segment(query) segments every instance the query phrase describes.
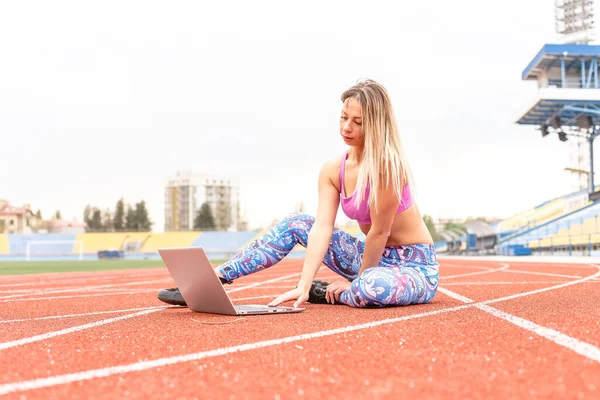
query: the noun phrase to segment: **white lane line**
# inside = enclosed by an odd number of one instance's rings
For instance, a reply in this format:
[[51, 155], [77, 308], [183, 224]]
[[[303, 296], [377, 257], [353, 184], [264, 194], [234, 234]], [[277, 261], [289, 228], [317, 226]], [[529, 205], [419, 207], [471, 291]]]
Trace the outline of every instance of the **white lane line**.
[[[547, 339], [561, 346], [569, 349], [585, 357], [595, 361], [600, 362], [600, 348], [550, 328], [544, 327], [533, 322], [508, 313], [485, 304], [475, 304], [474, 307], [485, 312], [502, 319]], [[473, 303], [473, 300], [444, 288], [439, 287], [438, 290], [448, 296], [466, 303]]]
[[[6, 323], [38, 321], [41, 320], [58, 319], [74, 317], [78, 317], [94, 315], [117, 313], [146, 310], [155, 309], [180, 308], [186, 308], [188, 307], [174, 306], [158, 306], [154, 307], [146, 307], [126, 309], [93, 312], [74, 314], [57, 315], [51, 316], [39, 317], [22, 319], [4, 320], [0, 320], [0, 324]], [[277, 297], [274, 295], [262, 295], [264, 296], [259, 296], [240, 298], [232, 298], [231, 301], [251, 300], [268, 298], [272, 298]]]
[[474, 303], [474, 301], [473, 300], [453, 292], [441, 287], [438, 287], [438, 291], [439, 291], [445, 294], [450, 297], [463, 302], [464, 303]]
[[0, 343], [0, 350], [4, 350], [10, 348], [34, 342], [39, 341], [66, 334], [80, 331], [115, 322], [139, 316], [148, 314], [162, 310], [162, 308], [157, 309], [151, 309], [108, 319], [98, 321], [90, 323], [43, 334], [17, 340]]
[[244, 286], [243, 286], [233, 289], [227, 291], [228, 293], [232, 293], [243, 290], [255, 287], [274, 282], [276, 282], [294, 277], [300, 276], [302, 274], [300, 273], [292, 273], [294, 274], [285, 275], [278, 278], [276, 278], [265, 281], [258, 282]]
[[446, 276], [441, 276], [439, 279], [441, 280], [458, 278], [459, 277], [473, 276], [478, 275], [482, 275], [506, 270], [510, 267], [509, 266], [508, 264], [504, 264], [501, 268], [488, 269], [484, 271], [483, 271], [468, 273], [459, 274]]
[[484, 270], [488, 270], [491, 268], [475, 266], [470, 266], [458, 264], [456, 264], [440, 263], [440, 268], [447, 268], [445, 267], [452, 268], [462, 268], [467, 269]]
[[20, 391], [36, 389], [92, 379], [130, 372], [139, 371], [170, 365], [240, 352], [311, 339], [329, 336], [398, 322], [417, 318], [445, 313], [471, 307], [470, 305], [462, 305], [428, 312], [377, 321], [345, 327], [276, 339], [233, 346], [184, 355], [139, 362], [131, 364], [97, 369], [62, 375], [0, 385], [0, 395]]
[[491, 314], [514, 324], [522, 328], [535, 333], [583, 356], [600, 363], [600, 348], [588, 343], [562, 333], [553, 329], [541, 326], [532, 322], [487, 305], [481, 305], [476, 307]]
[[[156, 309], [150, 309], [127, 315], [108, 319], [86, 324], [44, 334], [12, 341], [0, 343], [0, 350], [18, 346], [50, 338], [57, 336], [92, 328], [114, 322], [138, 316], [143, 315], [162, 310], [164, 308], [160, 308]], [[231, 290], [230, 292], [235, 292], [256, 287], [261, 285], [288, 278], [295, 275], [301, 275], [298, 273], [296, 274], [289, 275], [278, 278], [256, 283]]]
[[[57, 296], [36, 297], [30, 298], [26, 298], [10, 299], [0, 300], [0, 303], [15, 302], [46, 300], [48, 300], [78, 298], [101, 297], [106, 296], [114, 296], [123, 295], [123, 296], [140, 294], [147, 293], [157, 293], [161, 289], [144, 289], [126, 290], [114, 289], [110, 292], [93, 293], [93, 294], [88, 293], [75, 295]], [[230, 293], [245, 289], [247, 287], [240, 287], [226, 292]], [[268, 290], [272, 288], [267, 287], [265, 288], [259, 287], [260, 290]], [[252, 287], [256, 287], [255, 283]]]
[[[158, 278], [162, 276], [166, 277], [170, 276], [162, 271], [159, 273], [155, 273], [128, 275], [119, 274], [98, 276], [97, 274], [105, 271], [96, 271], [96, 275], [90, 275], [87, 277], [78, 276], [72, 279], [68, 277], [60, 279], [55, 279], [31, 282], [33, 281], [25, 279], [23, 281], [14, 283], [0, 284], [0, 287], [31, 286], [38, 286], [59, 285], [79, 283], [87, 283], [91, 281], [106, 280], [113, 280], [118, 279], [127, 280], [141, 278]], [[28, 277], [30, 275], [19, 275]]]
[[[0, 300], [0, 303], [13, 302], [33, 301], [42, 300], [66, 299], [71, 298], [79, 298], [98, 297], [105, 296], [128, 295], [140, 294], [136, 292], [126, 291], [116, 291], [114, 292], [107, 292], [91, 294], [72, 295], [62, 296], [50, 296], [46, 297], [26, 298], [12, 299]], [[155, 290], [157, 293], [158, 289]]]
[[[486, 285], [520, 285], [525, 284], [529, 285], [534, 284], [557, 284], [565, 282], [563, 281], [504, 281], [490, 282], [484, 281], [478, 282], [480, 281], [475, 281], [471, 282], [452, 282], [444, 283], [444, 286], [453, 286]], [[595, 280], [590, 280], [591, 283]]]
[[545, 276], [557, 277], [572, 278], [581, 278], [581, 276], [577, 275], [571, 275], [559, 274], [540, 272], [536, 272], [520, 270], [509, 269], [504, 272], [515, 273]]
[[594, 264], [590, 264], [598, 269], [598, 271], [592, 275], [576, 280], [569, 281], [555, 286], [552, 286], [535, 290], [529, 292], [525, 292], [496, 299], [481, 302], [481, 304], [491, 304], [495, 303], [514, 299], [530, 295], [542, 293], [548, 291], [562, 288], [566, 287], [591, 280], [597, 278], [600, 274], [600, 266]]
[[[130, 364], [103, 368], [49, 377], [11, 383], [0, 385], [0, 395], [16, 392], [41, 388], [111, 376], [117, 374], [139, 371], [212, 357], [294, 342], [304, 340], [329, 336], [335, 334], [349, 332], [419, 318], [471, 308], [480, 303], [471, 303], [458, 306], [450, 307], [433, 311], [350, 326], [277, 339], [245, 344], [179, 356], [158, 359]], [[600, 277], [600, 267], [593, 265], [599, 270], [594, 274], [576, 281], [572, 281], [542, 290], [536, 290], [489, 301], [487, 303], [509, 300], [516, 297], [521, 297], [563, 287], [572, 285]]]
[[179, 306], [158, 306], [156, 307], [148, 307], [136, 308], [105, 311], [92, 312], [75, 314], [70, 314], [49, 316], [41, 317], [20, 319], [6, 320], [0, 320], [0, 324], [6, 323], [38, 321], [42, 320], [57, 319], [65, 318], [86, 316], [106, 314], [111, 314], [126, 312], [148, 310], [154, 309], [175, 308], [179, 308]]
[[[44, 291], [38, 292], [33, 294], [37, 295], [41, 295], [59, 293], [75, 292], [80, 291], [87, 291], [98, 288], [103, 288], [121, 286], [129, 286], [147, 284], [158, 283], [162, 283], [171, 281], [171, 278], [162, 278], [164, 279], [142, 281], [134, 282], [109, 284], [93, 286], [64, 289]], [[33, 293], [28, 293], [24, 294], [20, 294], [0, 297], [0, 299], [5, 299], [23, 297], [31, 295]]]

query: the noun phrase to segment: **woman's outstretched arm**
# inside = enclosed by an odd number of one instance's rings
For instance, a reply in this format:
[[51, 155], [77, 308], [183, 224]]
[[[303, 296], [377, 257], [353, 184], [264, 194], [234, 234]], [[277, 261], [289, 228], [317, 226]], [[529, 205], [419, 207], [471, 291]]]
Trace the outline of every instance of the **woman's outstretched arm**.
[[315, 221], [309, 233], [306, 253], [301, 276], [298, 287], [280, 296], [268, 305], [276, 306], [286, 301], [297, 299], [293, 307], [297, 307], [308, 299], [308, 294], [315, 276], [323, 261], [325, 255], [330, 243], [334, 228], [334, 224], [340, 200], [340, 195], [331, 179], [336, 169], [335, 163], [330, 161], [323, 166], [320, 172], [318, 182], [319, 202]]

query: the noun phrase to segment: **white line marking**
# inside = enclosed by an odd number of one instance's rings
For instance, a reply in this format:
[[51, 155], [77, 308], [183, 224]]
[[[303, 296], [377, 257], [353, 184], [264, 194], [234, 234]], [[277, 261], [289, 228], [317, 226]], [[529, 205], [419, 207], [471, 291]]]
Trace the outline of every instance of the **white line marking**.
[[[163, 276], [166, 278], [170, 275], [161, 270], [159, 273], [152, 272], [135, 274], [115, 274], [111, 275], [102, 273], [107, 271], [95, 271], [93, 275], [89, 274], [87, 277], [79, 275], [60, 278], [56, 278], [45, 280], [32, 282], [31, 280], [36, 278], [35, 276], [27, 275], [17, 275], [20, 277], [26, 277], [30, 279], [24, 279], [20, 282], [4, 284], [0, 284], [0, 287], [28, 286], [53, 285], [59, 285], [79, 283], [87, 283], [91, 281], [123, 279], [124, 280], [139, 278], [157, 278]], [[98, 274], [102, 274], [99, 277]]]
[[575, 275], [571, 275], [557, 274], [551, 273], [537, 272], [518, 270], [510, 269], [504, 272], [515, 273], [526, 274], [535, 275], [548, 276], [555, 277], [576, 278], [581, 278], [581, 276]]
[[438, 291], [439, 291], [445, 294], [450, 297], [463, 302], [464, 303], [471, 303], [475, 302], [473, 300], [453, 292], [441, 287], [438, 287]]
[[353, 331], [419, 318], [471, 308], [478, 304], [482, 304], [509, 300], [516, 297], [521, 297], [563, 287], [572, 285], [600, 277], [600, 267], [593, 265], [599, 270], [594, 274], [576, 281], [572, 281], [552, 287], [519, 294], [514, 296], [510, 296], [481, 303], [471, 303], [428, 312], [383, 320], [357, 325], [277, 339], [240, 345], [184, 355], [141, 362], [125, 365], [109, 367], [44, 378], [40, 378], [27, 381], [16, 382], [0, 385], [0, 395], [21, 391], [30, 390], [82, 381], [124, 373], [139, 371], [212, 357], [289, 343]]
[[71, 314], [50, 316], [42, 317], [21, 319], [5, 320], [0, 320], [0, 324], [6, 323], [21, 322], [25, 322], [55, 319], [86, 316], [95, 315], [116, 313], [136, 311], [155, 309], [172, 308], [179, 308], [179, 306], [161, 306], [157, 307], [150, 307], [136, 308], [116, 310], [106, 311], [91, 312], [87, 313]]
[[274, 282], [276, 282], [294, 277], [299, 276], [302, 274], [300, 273], [292, 273], [294, 274], [285, 275], [281, 277], [272, 279], [265, 281], [257, 282], [249, 285], [243, 286], [233, 289], [226, 291], [229, 293], [231, 293], [251, 288]]
[[468, 269], [483, 270], [487, 270], [491, 269], [486, 267], [470, 266], [458, 264], [454, 264], [442, 263], [444, 264], [440, 264], [440, 268], [447, 268], [445, 267], [452, 268], [461, 268]]
[[[511, 323], [545, 338], [559, 345], [569, 349], [585, 357], [595, 361], [600, 362], [600, 348], [567, 335], [553, 329], [541, 326], [533, 322], [508, 313], [490, 306], [483, 304], [475, 304], [474, 307]], [[473, 300], [443, 288], [439, 287], [438, 290], [451, 297], [467, 303], [473, 303]]]
[[576, 280], [570, 281], [554, 286], [552, 286], [535, 290], [529, 292], [525, 292], [500, 298], [481, 302], [481, 304], [490, 304], [514, 299], [529, 295], [542, 293], [548, 291], [558, 289], [594, 279], [600, 276], [600, 266], [593, 264], [591, 264], [599, 270], [595, 274]]
[[486, 305], [481, 305], [476, 307], [491, 314], [499, 318], [501, 318], [527, 330], [533, 332], [562, 346], [572, 350], [581, 355], [597, 362], [600, 362], [600, 348], [567, 335], [556, 330], [541, 326], [535, 323]]
[[[138, 316], [143, 315], [162, 310], [164, 308], [159, 308], [157, 309], [150, 309], [127, 315], [108, 319], [94, 322], [65, 329], [40, 335], [38, 335], [13, 341], [0, 343], [0, 350], [2, 350], [13, 347], [51, 338], [57, 336], [92, 328], [114, 322]], [[300, 273], [294, 273], [296, 274], [287, 275], [282, 277], [269, 280], [262, 282], [255, 283], [232, 290], [229, 292], [235, 292], [255, 287], [294, 276], [300, 275]]]
[[[116, 291], [114, 292], [107, 292], [91, 294], [72, 295], [64, 296], [52, 296], [46, 297], [26, 298], [12, 299], [0, 300], [1, 303], [8, 302], [21, 302], [26, 301], [49, 300], [59, 299], [76, 298], [99, 297], [104, 296], [127, 295], [134, 295], [140, 293], [128, 291]], [[158, 292], [158, 289], [155, 290]]]
[[126, 315], [98, 321], [61, 330], [12, 341], [0, 343], [0, 350], [4, 350], [10, 348], [54, 337], [95, 327], [139, 316], [148, 314], [162, 310], [162, 308], [154, 309], [146, 310]]
[[[129, 295], [133, 295], [143, 293], [157, 293], [161, 289], [157, 288], [155, 289], [141, 289], [127, 290], [113, 289], [109, 292], [105, 292], [90, 294], [89, 293], [76, 295], [58, 296], [36, 297], [30, 298], [26, 298], [10, 299], [0, 300], [0, 303], [45, 300], [76, 298], [101, 297], [104, 296]], [[227, 292], [230, 293], [233, 291], [245, 290], [243, 289], [247, 287], [239, 287]], [[262, 290], [268, 290], [273, 288], [258, 288]], [[255, 286], [247, 286], [248, 288], [252, 287], [256, 287], [256, 284], [252, 284]], [[96, 292], [96, 290], [85, 291], [88, 292]]]
[[[82, 291], [87, 291], [98, 288], [103, 288], [119, 286], [128, 286], [146, 284], [159, 283], [168, 282], [172, 280], [169, 278], [163, 278], [163, 279], [143, 281], [123, 283], [118, 283], [93, 286], [65, 289], [43, 291], [33, 294], [38, 295], [73, 292]], [[4, 296], [0, 297], [0, 299], [5, 299], [23, 297], [27, 296], [33, 293], [27, 293], [25, 294], [20, 294], [16, 295]]]
[[[26, 322], [42, 320], [76, 317], [95, 315], [116, 313], [145, 310], [154, 309], [177, 308], [185, 308], [187, 307], [173, 306], [158, 306], [154, 307], [148, 307], [125, 309], [106, 311], [91, 312], [87, 313], [72, 314], [60, 315], [41, 317], [21, 319], [7, 320], [0, 320], [0, 324], [4, 323], [21, 322]], [[231, 301], [251, 300], [267, 298], [272, 298], [277, 297], [274, 295], [266, 295], [262, 296], [258, 296], [242, 298], [232, 298]]]
[[276, 339], [222, 348], [190, 354], [128, 364], [56, 376], [0, 385], [0, 395], [20, 391], [29, 390], [87, 380], [124, 373], [145, 370], [179, 363], [192, 361], [239, 352], [269, 347], [282, 344], [334, 335], [378, 326], [417, 318], [445, 313], [471, 307], [470, 305], [462, 305], [428, 312], [383, 320], [356, 325]]
[[509, 264], [504, 264], [501, 268], [490, 269], [483, 271], [468, 273], [459, 274], [455, 275], [445, 276], [440, 277], [440, 280], [457, 278], [460, 277], [470, 276], [481, 275], [487, 274], [495, 272], [503, 271], [509, 268]]
[[[482, 285], [520, 285], [525, 284], [529, 285], [534, 284], [557, 284], [565, 282], [563, 281], [502, 281], [494, 282], [480, 281], [482, 282], [476, 281], [471, 282], [452, 282], [444, 283], [444, 286], [457, 286], [466, 285], [464, 286], [473, 285], [477, 286]], [[589, 280], [592, 281], [594, 280]]]

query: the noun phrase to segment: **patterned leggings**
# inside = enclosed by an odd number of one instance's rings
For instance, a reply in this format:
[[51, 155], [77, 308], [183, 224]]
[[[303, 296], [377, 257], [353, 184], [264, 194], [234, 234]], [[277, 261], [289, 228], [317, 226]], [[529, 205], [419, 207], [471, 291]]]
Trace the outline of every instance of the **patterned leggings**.
[[[366, 269], [359, 278], [358, 273], [361, 266], [365, 243], [340, 229], [335, 229], [323, 263], [333, 271], [352, 282], [351, 287], [340, 295], [340, 302], [355, 307], [379, 307], [429, 303], [436, 293], [438, 285], [438, 265], [435, 250], [432, 245], [420, 244], [386, 247], [378, 266]], [[268, 268], [282, 260], [298, 244], [307, 247], [308, 235], [314, 223], [314, 218], [305, 214], [294, 213], [285, 218], [265, 234], [246, 247], [230, 260], [217, 269], [225, 278], [232, 280]]]

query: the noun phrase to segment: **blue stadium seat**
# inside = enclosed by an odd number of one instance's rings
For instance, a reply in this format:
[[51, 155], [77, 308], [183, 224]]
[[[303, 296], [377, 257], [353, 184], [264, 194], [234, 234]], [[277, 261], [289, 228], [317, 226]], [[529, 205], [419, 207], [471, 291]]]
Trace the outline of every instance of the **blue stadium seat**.
[[55, 243], [41, 244], [32, 248], [32, 253], [39, 254], [69, 254], [73, 252], [74, 242], [76, 238], [76, 234], [8, 234], [9, 253], [12, 255], [22, 255], [26, 254], [27, 248], [27, 243], [31, 241], [41, 242], [48, 241], [71, 241], [71, 243]]

